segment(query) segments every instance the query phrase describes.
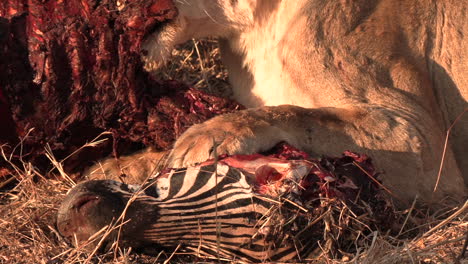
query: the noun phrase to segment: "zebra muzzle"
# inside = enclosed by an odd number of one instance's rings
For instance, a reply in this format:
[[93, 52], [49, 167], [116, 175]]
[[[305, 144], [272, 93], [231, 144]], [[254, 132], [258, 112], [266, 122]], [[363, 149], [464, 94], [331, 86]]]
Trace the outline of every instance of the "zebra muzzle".
[[57, 217], [57, 227], [62, 236], [64, 237], [76, 247], [82, 247], [86, 249], [93, 250], [97, 246], [102, 247], [109, 244], [108, 242], [114, 240], [116, 236], [116, 230], [112, 230], [112, 225], [116, 225], [117, 221], [121, 216], [126, 204], [125, 198], [119, 193], [114, 190], [116, 186], [110, 187], [116, 183], [112, 181], [88, 181], [78, 185], [70, 191], [59, 209]]

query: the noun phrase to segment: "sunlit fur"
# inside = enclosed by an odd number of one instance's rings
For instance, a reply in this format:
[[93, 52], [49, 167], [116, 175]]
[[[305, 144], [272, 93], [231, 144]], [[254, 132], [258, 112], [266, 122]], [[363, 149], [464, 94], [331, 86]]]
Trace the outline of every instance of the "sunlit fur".
[[[174, 45], [190, 39], [209, 36], [219, 37], [224, 62], [228, 69], [235, 99], [247, 106], [257, 108], [215, 118], [203, 124], [193, 126], [177, 141], [171, 154], [171, 165], [176, 166], [188, 166], [219, 154], [251, 153], [267, 149], [280, 141], [287, 141], [314, 154], [338, 155], [344, 150], [348, 149], [369, 154], [383, 173], [382, 180], [392, 191], [397, 200], [411, 202], [417, 195], [422, 202], [440, 201], [447, 195], [458, 200], [466, 191], [462, 174], [468, 181], [468, 113], [453, 127], [440, 176], [439, 170], [447, 129], [468, 106], [468, 63], [468, 7], [462, 0], [428, 1], [358, 0], [354, 1], [320, 0], [176, 0], [179, 16], [160, 31], [148, 37], [144, 46], [146, 67], [150, 72], [166, 61]], [[434, 193], [438, 176], [440, 180]]]

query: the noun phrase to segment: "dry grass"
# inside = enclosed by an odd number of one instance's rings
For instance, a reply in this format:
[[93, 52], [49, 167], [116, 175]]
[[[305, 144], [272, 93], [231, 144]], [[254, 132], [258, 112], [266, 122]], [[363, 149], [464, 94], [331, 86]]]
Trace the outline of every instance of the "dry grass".
[[181, 45], [177, 49], [173, 51], [172, 58], [168, 62], [156, 75], [156, 79], [172, 79], [182, 81], [198, 89], [206, 91], [216, 95], [228, 97], [232, 94], [228, 82], [227, 72], [221, 62], [219, 51], [217, 47], [217, 41], [212, 39], [208, 39], [203, 41], [193, 40]]
[[[32, 164], [22, 163], [22, 167], [8, 168], [16, 173], [9, 178], [0, 178], [0, 263], [162, 263], [164, 259], [171, 258], [171, 252], [152, 257], [121, 250], [105, 255], [90, 256], [70, 247], [59, 235], [55, 227], [55, 219], [59, 203], [73, 184], [66, 173], [60, 169], [60, 162], [54, 161], [53, 153], [49, 153], [51, 161], [56, 167], [45, 178]], [[333, 260], [322, 257], [319, 261], [326, 263], [467, 263], [468, 251], [463, 260], [460, 256], [468, 235], [468, 204], [458, 207], [417, 218], [412, 208], [397, 213], [408, 220], [400, 228], [399, 237], [374, 232], [356, 242], [358, 252], [352, 255], [346, 255], [340, 260]], [[219, 62], [219, 53], [213, 40], [190, 42], [174, 52], [174, 59], [158, 75], [163, 78], [181, 80], [198, 88], [222, 95], [230, 95], [226, 72]]]

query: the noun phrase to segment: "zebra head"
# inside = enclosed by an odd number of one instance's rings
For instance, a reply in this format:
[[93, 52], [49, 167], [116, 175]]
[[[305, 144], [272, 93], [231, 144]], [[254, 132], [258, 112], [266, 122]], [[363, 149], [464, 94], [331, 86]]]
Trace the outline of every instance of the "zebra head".
[[93, 248], [110, 248], [116, 240], [120, 246], [143, 247], [151, 246], [164, 249], [170, 252], [176, 248], [200, 257], [253, 262], [296, 260], [302, 260], [313, 253], [314, 249], [320, 250], [316, 242], [322, 239], [325, 225], [321, 220], [327, 208], [323, 206], [322, 195], [334, 194], [348, 192], [360, 193], [355, 184], [345, 177], [338, 179], [334, 175], [321, 171], [318, 164], [308, 161], [285, 161], [268, 158], [256, 157], [236, 168], [239, 160], [235, 158], [227, 158], [216, 163], [207, 164], [185, 169], [174, 170], [161, 174], [144, 185], [130, 185], [110, 180], [98, 180], [81, 183], [71, 190], [59, 209], [57, 223], [60, 232], [77, 246]]

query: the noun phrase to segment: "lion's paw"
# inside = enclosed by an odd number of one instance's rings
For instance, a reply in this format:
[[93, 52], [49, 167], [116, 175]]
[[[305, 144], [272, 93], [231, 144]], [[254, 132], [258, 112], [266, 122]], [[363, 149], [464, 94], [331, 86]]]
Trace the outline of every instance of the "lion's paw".
[[214, 118], [204, 123], [195, 125], [191, 127], [177, 140], [169, 157], [169, 166], [177, 168], [186, 167], [212, 159], [225, 154], [231, 155], [240, 154], [250, 154], [268, 150], [278, 143], [286, 138], [281, 130], [267, 122], [250, 118], [241, 114], [229, 114]]

